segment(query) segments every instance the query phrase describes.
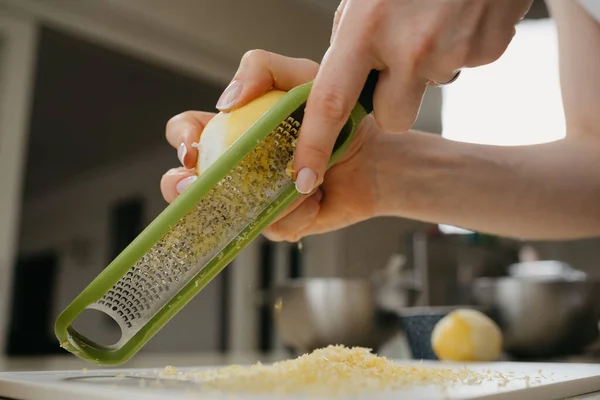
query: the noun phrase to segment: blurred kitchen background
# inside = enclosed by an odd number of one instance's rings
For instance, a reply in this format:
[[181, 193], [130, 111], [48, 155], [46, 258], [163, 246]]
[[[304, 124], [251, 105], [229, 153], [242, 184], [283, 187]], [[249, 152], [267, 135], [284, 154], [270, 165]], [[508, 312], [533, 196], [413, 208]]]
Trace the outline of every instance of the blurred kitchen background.
[[[246, 50], [258, 48], [319, 61], [327, 48], [336, 0], [0, 0], [0, 347], [5, 359], [64, 355], [53, 335], [53, 322], [62, 309], [166, 206], [158, 188], [161, 174], [178, 164], [175, 152], [164, 140], [164, 127], [169, 117], [186, 110], [212, 110]], [[475, 278], [507, 275], [507, 267], [515, 262], [539, 259], [561, 261], [593, 278], [600, 276], [600, 243], [598, 239], [559, 243], [525, 243], [396, 218], [380, 218], [334, 233], [308, 238], [300, 246], [257, 240], [186, 307], [139, 354], [169, 354], [175, 364], [180, 354], [284, 353], [291, 345], [275, 325], [273, 288], [292, 278], [336, 278], [397, 283], [404, 296], [389, 300], [391, 308], [474, 304], [470, 289]], [[429, 88], [415, 128], [460, 140], [506, 145], [537, 143], [564, 137], [553, 26], [543, 2], [536, 1], [509, 50], [499, 62], [475, 71], [466, 71], [459, 81], [445, 89]], [[91, 326], [101, 337], [113, 335], [114, 326], [101, 319]], [[392, 354], [401, 354], [402, 346], [392, 347], [393, 339], [376, 344], [387, 347]]]

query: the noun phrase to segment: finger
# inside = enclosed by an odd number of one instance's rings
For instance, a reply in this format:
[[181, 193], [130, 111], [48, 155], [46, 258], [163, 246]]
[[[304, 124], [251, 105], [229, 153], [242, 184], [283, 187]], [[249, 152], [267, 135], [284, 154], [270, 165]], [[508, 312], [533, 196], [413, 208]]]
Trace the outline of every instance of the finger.
[[315, 219], [319, 212], [320, 202], [323, 197], [322, 191], [318, 190], [298, 207], [284, 218], [273, 224], [262, 233], [269, 239], [275, 241], [284, 241], [297, 242], [300, 238], [299, 233], [309, 226]]
[[[488, 6], [481, 20], [479, 33], [475, 39], [470, 54], [469, 52], [467, 67], [475, 67], [492, 63], [501, 57], [508, 47], [516, 32], [516, 25], [528, 9], [521, 6], [518, 10], [513, 10], [509, 7], [499, 10], [488, 5]], [[526, 7], [528, 3], [518, 2]]]
[[169, 204], [176, 199], [197, 177], [194, 173], [194, 171], [182, 167], [180, 168], [174, 168], [168, 171], [162, 176], [160, 186], [163, 197]]
[[217, 103], [217, 109], [225, 112], [242, 106], [273, 88], [287, 91], [299, 85], [313, 80], [318, 70], [318, 64], [312, 60], [287, 57], [262, 50], [252, 50], [244, 55], [237, 71], [231, 83], [225, 90]]
[[486, 9], [490, 2], [473, 0], [461, 2], [448, 2], [443, 5], [445, 9], [443, 13], [444, 17], [441, 22], [443, 30], [439, 31], [422, 60], [416, 65], [421, 77], [428, 79], [431, 86], [439, 86], [452, 81], [458, 71], [466, 66], [469, 54], [475, 37], [479, 34], [480, 24]]
[[[296, 200], [283, 212], [277, 217], [273, 223], [274, 223], [285, 217], [296, 209], [313, 194], [314, 194], [314, 192], [310, 194], [302, 196]], [[320, 189], [316, 188], [315, 192]]]
[[405, 132], [412, 127], [417, 117], [419, 111], [423, 96], [427, 87], [427, 80], [411, 74], [407, 70], [400, 67], [401, 68], [388, 69], [380, 72], [379, 78], [373, 101], [374, 115], [377, 124], [382, 131], [390, 133], [400, 133]]
[[301, 193], [308, 193], [322, 181], [327, 166], [336, 140], [350, 113], [357, 101], [368, 75], [374, 64], [373, 60], [366, 56], [367, 51], [363, 51], [360, 44], [355, 43], [356, 32], [348, 31], [344, 18], [338, 30], [339, 34], [339, 40], [335, 40], [327, 52], [315, 80], [308, 99], [304, 117], [300, 132], [294, 159], [294, 171], [298, 171], [294, 177], [296, 182], [296, 189]]
[[338, 7], [335, 12], [334, 17], [332, 29], [332, 33], [330, 39], [330, 45], [334, 41], [336, 36], [337, 30], [346, 6], [347, 2], [347, 0], [342, 0], [338, 6]]
[[186, 111], [170, 119], [166, 126], [166, 137], [168, 142], [176, 149], [180, 163], [187, 168], [194, 168], [197, 162], [198, 150], [192, 144], [198, 142], [201, 134], [205, 126], [214, 115], [213, 113], [197, 111]]

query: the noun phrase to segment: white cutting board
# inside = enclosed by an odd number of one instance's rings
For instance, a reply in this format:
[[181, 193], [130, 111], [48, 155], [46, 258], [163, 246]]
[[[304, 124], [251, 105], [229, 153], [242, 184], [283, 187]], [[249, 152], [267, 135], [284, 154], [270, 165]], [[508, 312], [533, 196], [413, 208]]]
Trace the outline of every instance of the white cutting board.
[[[235, 398], [238, 400], [267, 399], [269, 396], [253, 396], [249, 395], [221, 396], [209, 395], [200, 392], [198, 383], [189, 382], [160, 378], [161, 369], [112, 369], [106, 370], [43, 372], [22, 372], [0, 373], [0, 398], [5, 397], [17, 400], [170, 400], [210, 399], [214, 400]], [[600, 364], [554, 364], [532, 363], [490, 363], [488, 364], [444, 364], [443, 367], [460, 368], [467, 366], [474, 370], [486, 371], [490, 370], [499, 372], [506, 375], [513, 374], [519, 377], [530, 376], [529, 387], [526, 380], [518, 378], [512, 380], [506, 386], [499, 386], [498, 381], [491, 381], [475, 386], [461, 385], [450, 387], [443, 393], [439, 387], [417, 387], [361, 397], [376, 400], [395, 400], [399, 399], [426, 400], [438, 399], [461, 400], [471, 399], [502, 400], [523, 399], [532, 400], [563, 399], [600, 391]], [[299, 397], [272, 397], [284, 400], [299, 400]], [[425, 362], [430, 366], [441, 366], [440, 362]], [[207, 369], [203, 368], [183, 368], [179, 371]], [[412, 364], [406, 361], [398, 361], [399, 364]]]

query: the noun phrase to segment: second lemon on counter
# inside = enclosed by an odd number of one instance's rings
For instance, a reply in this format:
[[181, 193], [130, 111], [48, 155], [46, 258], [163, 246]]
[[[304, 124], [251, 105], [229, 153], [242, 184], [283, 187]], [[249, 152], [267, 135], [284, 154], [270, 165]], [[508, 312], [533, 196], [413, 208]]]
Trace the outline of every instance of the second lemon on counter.
[[484, 314], [476, 310], [468, 309], [459, 309], [450, 313], [437, 323], [432, 333], [432, 348], [439, 359], [445, 361], [480, 362], [497, 360], [501, 353], [503, 340], [501, 330], [494, 321]]

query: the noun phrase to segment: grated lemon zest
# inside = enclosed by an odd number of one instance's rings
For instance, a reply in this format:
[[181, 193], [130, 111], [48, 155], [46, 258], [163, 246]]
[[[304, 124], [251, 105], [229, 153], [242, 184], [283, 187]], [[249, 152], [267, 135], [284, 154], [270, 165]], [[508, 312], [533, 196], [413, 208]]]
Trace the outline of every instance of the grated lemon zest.
[[[399, 365], [388, 359], [371, 353], [370, 349], [359, 347], [350, 348], [339, 345], [332, 345], [301, 356], [295, 359], [282, 361], [267, 365], [259, 363], [248, 367], [236, 365], [210, 370], [182, 372], [178, 373], [173, 367], [166, 367], [163, 376], [176, 375], [177, 379], [201, 382], [203, 389], [210, 391], [237, 393], [246, 393], [279, 395], [300, 394], [323, 397], [353, 396], [375, 391], [386, 391], [417, 386], [437, 386], [444, 391], [450, 386], [457, 384], [468, 385], [478, 385], [491, 380], [498, 380], [498, 386], [505, 386], [510, 381], [508, 377], [498, 372], [487, 371], [477, 372], [468, 368], [456, 369], [426, 366], [421, 364], [407, 365]], [[530, 377], [524, 377], [528, 385], [532, 383]]]

